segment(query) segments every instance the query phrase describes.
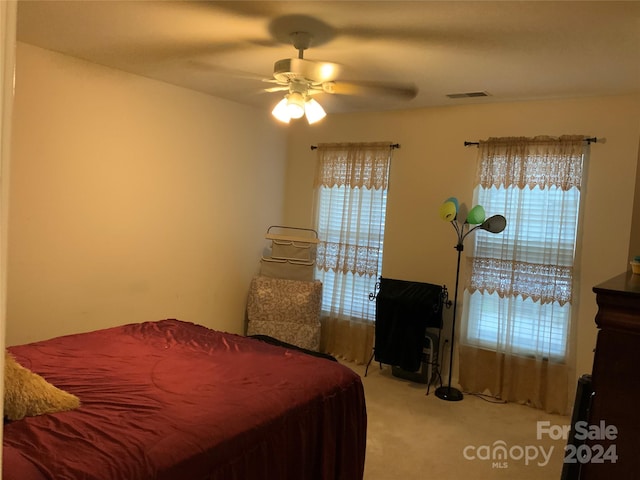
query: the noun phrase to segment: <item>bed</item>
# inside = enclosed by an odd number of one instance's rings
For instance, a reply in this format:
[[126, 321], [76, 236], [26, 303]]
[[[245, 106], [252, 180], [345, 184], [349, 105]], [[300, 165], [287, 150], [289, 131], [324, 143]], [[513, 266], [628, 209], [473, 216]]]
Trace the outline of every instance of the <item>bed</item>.
[[166, 479], [171, 480], [358, 480], [363, 478], [366, 438], [366, 406], [360, 377], [342, 364], [256, 339], [212, 330], [199, 325], [173, 319], [127, 325], [7, 348], [11, 355], [19, 364], [81, 401], [79, 408], [4, 422], [3, 480], [83, 479], [120, 480]]

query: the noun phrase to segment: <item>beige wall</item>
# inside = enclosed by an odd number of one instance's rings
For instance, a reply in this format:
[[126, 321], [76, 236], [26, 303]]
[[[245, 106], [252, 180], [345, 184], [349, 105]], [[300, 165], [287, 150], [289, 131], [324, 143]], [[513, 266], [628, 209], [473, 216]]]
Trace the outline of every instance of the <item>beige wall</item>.
[[18, 44], [10, 209], [7, 326], [8, 345], [131, 322], [175, 317], [239, 334], [243, 328], [246, 294], [251, 277], [256, 271], [264, 243], [263, 235], [268, 225], [281, 223], [286, 149], [286, 130], [274, 124], [267, 113], [152, 80], [113, 70], [24, 44]]
[[[638, 168], [636, 172], [636, 182], [633, 213], [629, 251], [629, 261], [640, 255], [640, 168]], [[640, 146], [639, 144], [638, 155], [638, 164], [640, 167]]]
[[640, 132], [640, 96], [626, 96], [517, 103], [474, 105], [371, 114], [330, 115], [320, 124], [310, 128], [301, 122], [291, 126], [287, 173], [285, 215], [287, 222], [310, 226], [311, 192], [315, 154], [309, 146], [321, 142], [356, 141], [388, 141], [401, 143], [401, 148], [395, 151], [391, 172], [383, 271], [383, 276], [447, 285], [453, 295], [456, 256], [454, 231], [436, 215], [440, 204], [450, 196], [457, 196], [461, 202], [471, 203], [477, 148], [463, 146], [464, 140], [475, 141], [493, 136], [584, 134], [607, 140], [591, 145], [591, 157], [588, 163], [581, 255], [579, 262], [581, 282], [578, 305], [578, 374], [590, 371], [596, 332], [594, 321], [596, 306], [592, 286], [627, 270]]
[[[10, 152], [13, 99], [13, 79], [15, 71], [15, 53], [16, 33], [17, 1], [4, 1], [0, 5], [0, 61], [0, 123], [0, 348], [5, 349], [6, 299], [7, 248], [8, 212], [10, 157]], [[0, 403], [4, 398], [4, 382], [0, 382]], [[0, 371], [4, 372], [4, 355], [0, 359]], [[0, 426], [0, 442], [3, 437], [3, 426]], [[2, 467], [2, 454], [0, 450], [0, 470]]]
[[18, 44], [10, 209], [7, 343], [13, 344], [128, 322], [175, 317], [234, 332], [241, 332], [248, 283], [264, 245], [262, 236], [267, 226], [283, 222], [298, 226], [310, 226], [314, 154], [309, 147], [319, 142], [387, 140], [400, 143], [392, 167], [383, 276], [446, 284], [452, 291], [455, 279], [455, 238], [450, 226], [438, 219], [437, 210], [444, 198], [454, 195], [467, 204], [471, 201], [476, 149], [463, 146], [463, 142], [493, 136], [583, 134], [607, 140], [592, 146], [585, 191], [586, 199], [579, 265], [582, 279], [578, 305], [578, 374], [590, 370], [595, 336], [595, 302], [592, 286], [627, 269], [628, 256], [640, 248], [630, 241], [640, 134], [640, 95], [628, 96], [463, 106], [365, 114], [329, 115], [321, 124], [311, 127], [299, 121], [284, 129], [272, 123], [263, 112], [29, 46]]

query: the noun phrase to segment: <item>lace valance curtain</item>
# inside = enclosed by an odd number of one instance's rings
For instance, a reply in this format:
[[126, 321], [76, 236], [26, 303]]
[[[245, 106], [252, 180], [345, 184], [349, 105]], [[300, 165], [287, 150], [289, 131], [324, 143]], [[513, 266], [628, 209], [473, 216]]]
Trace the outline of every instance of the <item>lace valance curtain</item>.
[[325, 186], [325, 187], [344, 186], [351, 188], [361, 187], [371, 189], [388, 189], [388, 179], [390, 159], [389, 153], [391, 148], [389, 143], [375, 142], [377, 143], [335, 143], [318, 145], [319, 160], [314, 181], [314, 187]]
[[520, 137], [491, 138], [488, 140], [479, 142], [479, 154], [481, 159], [477, 174], [476, 183], [484, 188], [497, 187], [501, 186], [505, 187], [530, 188], [537, 186], [542, 189], [553, 186], [566, 191], [573, 187], [580, 189], [582, 178], [582, 157], [584, 146], [584, 136], [562, 136], [558, 138], [542, 136], [532, 138]]
[[478, 188], [491, 193], [483, 196], [485, 209], [503, 213], [508, 220], [508, 228], [501, 236], [478, 236], [474, 256], [468, 257], [470, 277], [466, 286], [471, 293], [475, 291], [497, 293], [500, 297], [515, 296], [545, 303], [558, 302], [561, 306], [572, 301], [574, 266], [574, 243], [583, 167], [584, 136], [563, 136], [558, 138], [546, 137], [527, 138], [523, 137], [493, 138], [479, 143], [479, 162], [476, 179]]

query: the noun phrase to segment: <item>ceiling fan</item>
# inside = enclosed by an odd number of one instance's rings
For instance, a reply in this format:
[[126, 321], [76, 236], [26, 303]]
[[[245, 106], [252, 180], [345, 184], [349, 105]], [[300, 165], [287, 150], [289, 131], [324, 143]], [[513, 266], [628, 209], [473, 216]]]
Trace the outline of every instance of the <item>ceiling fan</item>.
[[305, 59], [304, 52], [310, 45], [314, 37], [310, 32], [302, 31], [295, 31], [289, 34], [291, 42], [298, 53], [298, 57], [282, 59], [275, 62], [274, 66], [273, 79], [263, 80], [278, 85], [263, 90], [267, 92], [276, 92], [283, 91], [288, 92], [272, 111], [273, 116], [283, 122], [288, 123], [292, 119], [297, 119], [305, 115], [309, 124], [317, 122], [326, 116], [325, 111], [312, 96], [322, 93], [344, 95], [388, 95], [409, 100], [415, 97], [418, 89], [413, 85], [377, 82], [358, 82], [337, 80], [340, 72], [340, 65], [330, 62]]

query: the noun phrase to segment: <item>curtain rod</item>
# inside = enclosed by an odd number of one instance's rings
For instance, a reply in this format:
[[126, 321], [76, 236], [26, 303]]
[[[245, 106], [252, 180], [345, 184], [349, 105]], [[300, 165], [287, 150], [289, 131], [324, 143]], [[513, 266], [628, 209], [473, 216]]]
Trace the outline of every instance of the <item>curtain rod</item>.
[[[588, 137], [583, 140], [589, 144], [593, 143], [597, 143], [598, 140], [597, 137]], [[478, 146], [480, 142], [475, 142], [465, 141], [464, 144], [465, 147], [474, 145]]]
[[[391, 148], [393, 149], [400, 148], [400, 144], [396, 143], [397, 144], [391, 144], [390, 147]], [[312, 150], [314, 150], [318, 148], [318, 146], [316, 145], [311, 145], [310, 148]]]

